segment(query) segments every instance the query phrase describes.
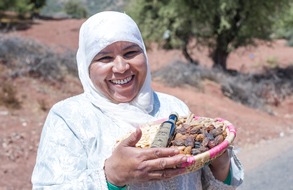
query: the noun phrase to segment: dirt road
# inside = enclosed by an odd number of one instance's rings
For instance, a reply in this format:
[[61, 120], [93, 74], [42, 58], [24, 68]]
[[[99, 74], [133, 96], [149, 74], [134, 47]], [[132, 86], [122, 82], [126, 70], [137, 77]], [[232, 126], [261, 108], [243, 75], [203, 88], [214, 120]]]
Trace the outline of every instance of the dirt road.
[[280, 137], [280, 138], [264, 142], [263, 142], [240, 151], [238, 155], [245, 169], [245, 176], [244, 183], [240, 186], [239, 190], [250, 190], [254, 189], [261, 190], [279, 190], [284, 189], [289, 190], [293, 190], [293, 184], [292, 186], [293, 178], [293, 166], [292, 162], [293, 158], [293, 135], [291, 134], [290, 136]]

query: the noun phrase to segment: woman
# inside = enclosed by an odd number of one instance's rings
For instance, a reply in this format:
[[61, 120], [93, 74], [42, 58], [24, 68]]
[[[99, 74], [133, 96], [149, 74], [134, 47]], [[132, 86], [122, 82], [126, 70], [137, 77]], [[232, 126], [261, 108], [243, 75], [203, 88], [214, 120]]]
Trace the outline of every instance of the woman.
[[[186, 156], [179, 154], [178, 150], [167, 148], [138, 149], [134, 147], [141, 137], [140, 125], [144, 123], [154, 121], [160, 118], [166, 118], [172, 111], [176, 111], [181, 116], [189, 114], [189, 109], [182, 101], [170, 95], [154, 92], [151, 87], [151, 76], [145, 47], [139, 30], [136, 24], [130, 17], [123, 13], [107, 11], [99, 13], [91, 17], [81, 26], [79, 38], [79, 46], [77, 57], [79, 76], [84, 89], [84, 93], [60, 102], [53, 106], [49, 113], [43, 128], [36, 163], [32, 177], [33, 188], [64, 189], [153, 189], [200, 189], [208, 187], [218, 189], [233, 189], [242, 182], [243, 174], [238, 161], [232, 151], [225, 153], [211, 164], [196, 172], [181, 175], [185, 168], [175, 167], [187, 162]], [[117, 146], [116, 140], [135, 130], [131, 135]], [[231, 185], [227, 185], [222, 182], [226, 179], [231, 179]]]

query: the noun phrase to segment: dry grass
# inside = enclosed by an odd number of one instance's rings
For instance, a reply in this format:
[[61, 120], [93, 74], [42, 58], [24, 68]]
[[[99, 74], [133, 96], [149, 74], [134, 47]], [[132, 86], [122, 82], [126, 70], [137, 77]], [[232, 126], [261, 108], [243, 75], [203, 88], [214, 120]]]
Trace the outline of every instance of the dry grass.
[[8, 81], [4, 81], [3, 83], [2, 81], [0, 92], [0, 105], [2, 105], [8, 108], [17, 109], [21, 108], [21, 104], [20, 100], [17, 97], [17, 91], [15, 87], [14, 87], [12, 82]]
[[[77, 76], [77, 69], [74, 52], [68, 52], [70, 51], [61, 53], [57, 52], [52, 49], [33, 40], [12, 36], [0, 34], [0, 81], [1, 85], [0, 92], [0, 105], [10, 108], [16, 109], [21, 108], [21, 103], [17, 97], [17, 91], [12, 82], [16, 77], [31, 77], [51, 83], [57, 84], [61, 84], [61, 83], [67, 75], [72, 75]], [[39, 100], [38, 102], [40, 110], [47, 111], [48, 109], [48, 104], [43, 100]]]
[[30, 39], [26, 39], [14, 36], [0, 35], [0, 58], [2, 63], [12, 71], [6, 74], [6, 77], [13, 77], [29, 76], [39, 78], [48, 81], [62, 81], [66, 74], [70, 74], [77, 75], [77, 70], [74, 52], [68, 52], [60, 53], [55, 51], [51, 48], [35, 41]]

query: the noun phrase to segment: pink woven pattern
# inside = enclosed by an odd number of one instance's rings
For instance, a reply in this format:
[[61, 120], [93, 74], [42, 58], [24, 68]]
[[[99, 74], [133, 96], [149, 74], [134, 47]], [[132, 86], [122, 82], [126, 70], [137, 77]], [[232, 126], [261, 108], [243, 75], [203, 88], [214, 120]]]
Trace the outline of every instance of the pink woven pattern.
[[226, 140], [225, 139], [222, 143], [216, 146], [209, 150], [210, 156], [211, 159], [217, 157], [215, 156], [219, 154], [229, 146], [229, 142]]
[[236, 135], [236, 130], [234, 126], [232, 125], [228, 125], [227, 127], [229, 131], [230, 132], [234, 134], [235, 137]]

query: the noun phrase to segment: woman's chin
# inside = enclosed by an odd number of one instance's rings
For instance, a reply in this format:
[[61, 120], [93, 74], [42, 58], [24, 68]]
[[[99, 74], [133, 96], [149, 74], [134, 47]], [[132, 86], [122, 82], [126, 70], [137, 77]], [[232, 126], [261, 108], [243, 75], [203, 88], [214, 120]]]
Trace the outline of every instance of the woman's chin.
[[131, 97], [118, 97], [120, 98], [116, 97], [114, 100], [115, 103], [127, 103], [132, 101], [133, 99], [133, 97], [129, 98]]

